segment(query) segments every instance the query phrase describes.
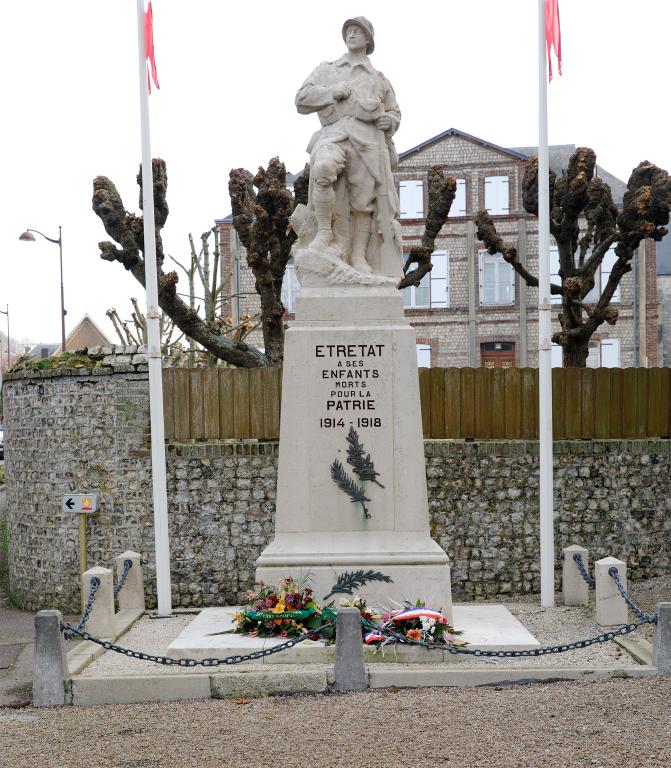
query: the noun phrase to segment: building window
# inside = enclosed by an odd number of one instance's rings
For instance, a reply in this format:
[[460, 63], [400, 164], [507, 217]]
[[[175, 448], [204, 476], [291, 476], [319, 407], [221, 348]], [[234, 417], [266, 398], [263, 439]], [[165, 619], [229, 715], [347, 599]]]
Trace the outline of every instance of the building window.
[[421, 281], [418, 287], [413, 286], [403, 289], [404, 304], [405, 308], [447, 308], [449, 304], [449, 263], [447, 251], [435, 251], [431, 257], [433, 268]]
[[295, 313], [295, 307], [296, 299], [300, 292], [300, 284], [297, 277], [293, 259], [289, 259], [287, 263], [283, 280], [281, 294], [281, 299], [286, 311], [290, 313]]
[[492, 176], [485, 179], [485, 207], [491, 215], [506, 215], [510, 212], [509, 201], [509, 176]]
[[449, 217], [461, 217], [466, 216], [466, 179], [457, 179], [457, 187], [455, 197], [449, 212]]
[[[615, 253], [615, 248], [611, 247], [604, 256], [599, 268], [595, 273], [595, 283], [593, 289], [585, 296], [584, 301], [587, 303], [596, 303], [607, 283], [612, 269], [617, 257]], [[559, 252], [557, 246], [550, 246], [550, 282], [561, 285], [561, 280], [559, 274]], [[618, 285], [610, 302], [620, 302], [620, 286]], [[556, 304], [560, 304], [562, 299], [561, 295], [551, 295], [551, 303]], [[591, 254], [591, 250], [589, 250], [587, 257]]]
[[[610, 277], [610, 274], [617, 258], [615, 251], [615, 247], [611, 247], [605, 254], [600, 266], [600, 287], [602, 291], [605, 287]], [[620, 302], [620, 286], [619, 283], [613, 294], [611, 302]]]
[[514, 271], [511, 265], [505, 262], [501, 254], [490, 255], [486, 250], [481, 250], [479, 267], [480, 277], [480, 306], [505, 305], [513, 305], [515, 300]]
[[423, 180], [403, 180], [399, 182], [400, 214], [400, 219], [421, 219], [424, 215], [424, 205]]
[[515, 346], [513, 342], [491, 342], [481, 344], [481, 363], [483, 367], [490, 368], [507, 368], [514, 367], [515, 363]]
[[[591, 368], [608, 367], [620, 367], [620, 340], [616, 338], [598, 340], [590, 344], [586, 363], [586, 367]], [[552, 367], [563, 367], [563, 348], [559, 345], [553, 344], [551, 353], [552, 355]]]
[[422, 367], [427, 368], [431, 368], [431, 346], [427, 344], [416, 344], [417, 360], [418, 368]]

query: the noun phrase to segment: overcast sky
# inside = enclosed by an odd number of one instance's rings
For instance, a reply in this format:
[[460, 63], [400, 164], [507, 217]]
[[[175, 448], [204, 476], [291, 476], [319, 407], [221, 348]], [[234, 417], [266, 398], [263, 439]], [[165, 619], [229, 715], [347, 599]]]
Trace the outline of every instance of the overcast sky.
[[[317, 63], [338, 57], [345, 50], [340, 31], [345, 18], [364, 14], [375, 26], [376, 48], [371, 61], [392, 81], [404, 117], [395, 142], [401, 152], [453, 126], [504, 147], [537, 144], [537, 0], [446, 0], [442, 2], [342, 1], [337, 3], [203, 0], [154, 0], [154, 31], [160, 90], [150, 98], [152, 154], [166, 159], [169, 177], [168, 200], [171, 212], [163, 234], [166, 252], [184, 260], [188, 253], [188, 231], [197, 236], [231, 211], [226, 187], [230, 168], [243, 166], [251, 170], [278, 154], [289, 170], [297, 171], [306, 163], [305, 145], [318, 124], [316, 115], [299, 116], [294, 109], [294, 93]], [[130, 315], [130, 296], [142, 297], [139, 285], [120, 265], [100, 261], [97, 242], [108, 238], [90, 206], [93, 177], [107, 175], [116, 183], [128, 210], [137, 210], [136, 175], [140, 158], [136, 0], [33, 0], [3, 4], [0, 33], [1, 102], [3, 107], [0, 177], [0, 309], [9, 304], [12, 336], [45, 342], [60, 341], [58, 247], [47, 242], [21, 243], [17, 237], [28, 226], [55, 238], [62, 224], [67, 332], [88, 312], [111, 339], [114, 333], [104, 311], [115, 305], [126, 318]], [[626, 181], [633, 166], [645, 158], [669, 170], [671, 161], [668, 115], [670, 3], [661, 0], [560, 0], [563, 40], [564, 76], [555, 78], [549, 88], [549, 142], [592, 146], [604, 168]]]

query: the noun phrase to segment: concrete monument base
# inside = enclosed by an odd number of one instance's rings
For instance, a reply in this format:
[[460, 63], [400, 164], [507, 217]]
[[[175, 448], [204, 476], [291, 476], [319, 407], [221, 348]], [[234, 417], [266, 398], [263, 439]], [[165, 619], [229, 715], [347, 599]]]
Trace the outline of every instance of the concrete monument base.
[[397, 601], [421, 599], [452, 618], [449, 557], [430, 536], [416, 351], [415, 331], [404, 317], [403, 298], [394, 287], [342, 286], [303, 289], [297, 303], [296, 320], [290, 324], [285, 341], [275, 539], [257, 559], [256, 580], [272, 584], [287, 576], [309, 577], [316, 599], [322, 603], [339, 582], [335, 598], [354, 594], [390, 607]]
[[[233, 633], [235, 614], [243, 608], [229, 607], [213, 607], [204, 609], [168, 646], [166, 652], [168, 656], [198, 659], [219, 658], [266, 649], [285, 642], [287, 638], [257, 638]], [[454, 606], [455, 629], [463, 631], [461, 639], [469, 643], [468, 648], [486, 650], [527, 650], [539, 647], [539, 642], [510, 612], [504, 605], [494, 604], [480, 605], [472, 603]], [[367, 665], [393, 661], [424, 664], [473, 662], [475, 657], [455, 654], [439, 649], [429, 651], [421, 647], [396, 645], [382, 652], [374, 646], [364, 646], [364, 658]], [[335, 647], [324, 642], [307, 640], [285, 651], [262, 658], [262, 664], [333, 663], [335, 655]]]

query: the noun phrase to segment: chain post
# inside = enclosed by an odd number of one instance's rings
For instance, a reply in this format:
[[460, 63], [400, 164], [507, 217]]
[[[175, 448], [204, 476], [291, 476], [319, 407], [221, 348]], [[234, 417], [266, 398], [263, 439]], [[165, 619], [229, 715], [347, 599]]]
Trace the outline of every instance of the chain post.
[[628, 617], [627, 604], [622, 598], [610, 573], [610, 569], [616, 568], [622, 583], [626, 589], [626, 563], [613, 557], [606, 557], [597, 561], [594, 566], [595, 578], [596, 613], [596, 623], [600, 628], [620, 626], [627, 623]]
[[115, 621], [114, 595], [111, 569], [99, 567], [95, 567], [82, 574], [82, 591], [85, 593], [91, 589], [94, 578], [99, 582], [96, 589], [94, 601], [87, 613], [87, 628], [94, 635], [105, 638], [113, 638]]
[[[145, 610], [144, 573], [142, 555], [138, 552], [128, 550], [116, 557], [117, 591], [119, 610]], [[127, 561], [132, 564], [127, 567]]]
[[589, 587], [594, 585], [588, 571], [588, 552], [586, 548], [575, 545], [563, 549], [562, 578], [562, 587], [564, 604], [570, 606], [589, 605]]

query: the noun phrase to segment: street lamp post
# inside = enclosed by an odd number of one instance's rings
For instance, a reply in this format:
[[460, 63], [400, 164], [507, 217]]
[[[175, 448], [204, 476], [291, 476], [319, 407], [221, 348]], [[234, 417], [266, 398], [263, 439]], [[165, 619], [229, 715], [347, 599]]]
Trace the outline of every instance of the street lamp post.
[[6, 315], [7, 321], [7, 366], [9, 369], [10, 363], [10, 333], [9, 318], [8, 303], [6, 306], [6, 310], [0, 310], [0, 313]]
[[62, 250], [62, 227], [59, 225], [59, 236], [57, 239], [51, 238], [39, 231], [34, 229], [28, 229], [20, 235], [19, 239], [25, 241], [35, 241], [34, 233], [38, 234], [50, 242], [59, 245], [60, 269], [60, 284], [61, 306], [61, 337], [62, 339], [61, 352], [65, 352], [65, 319], [66, 311], [64, 305], [63, 263]]

